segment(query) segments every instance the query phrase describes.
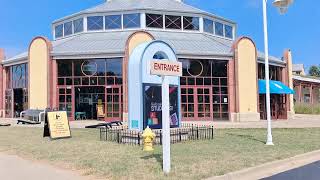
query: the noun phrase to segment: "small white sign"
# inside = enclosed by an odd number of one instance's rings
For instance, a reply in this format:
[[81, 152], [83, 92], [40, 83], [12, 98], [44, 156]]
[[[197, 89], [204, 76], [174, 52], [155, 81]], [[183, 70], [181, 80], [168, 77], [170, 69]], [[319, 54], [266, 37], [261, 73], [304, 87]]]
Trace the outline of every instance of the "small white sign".
[[152, 75], [169, 76], [182, 76], [182, 63], [180, 62], [174, 62], [166, 60], [152, 60], [150, 64], [150, 72]]
[[228, 98], [224, 98], [224, 103], [228, 103]]

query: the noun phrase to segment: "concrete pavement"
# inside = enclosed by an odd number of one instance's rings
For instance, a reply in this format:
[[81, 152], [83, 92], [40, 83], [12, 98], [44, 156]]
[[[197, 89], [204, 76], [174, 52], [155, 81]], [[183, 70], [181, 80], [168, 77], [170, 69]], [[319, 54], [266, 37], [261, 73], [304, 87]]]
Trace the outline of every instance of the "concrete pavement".
[[0, 152], [0, 179], [7, 180], [19, 180], [23, 179], [42, 180], [88, 180], [91, 178], [81, 176], [76, 172], [70, 170], [66, 170], [55, 167], [44, 163], [31, 161], [23, 159], [15, 155], [8, 155]]
[[[320, 115], [304, 115], [296, 114], [293, 119], [287, 120], [281, 120], [273, 121], [272, 123], [272, 127], [275, 128], [305, 128], [320, 127]], [[267, 124], [267, 121], [261, 120], [262, 121], [252, 122], [238, 122], [208, 121], [193, 121], [195, 122], [189, 121], [183, 123], [195, 124], [208, 125], [212, 125], [216, 128], [218, 129], [231, 128], [266, 128]], [[94, 125], [102, 122], [103, 121], [89, 120], [83, 120], [79, 121], [70, 121], [70, 127], [73, 128], [83, 128], [88, 125]], [[37, 125], [16, 125], [17, 119], [6, 119], [2, 118], [4, 119], [0, 119], [0, 123], [9, 123], [13, 126], [34, 127], [43, 127], [43, 124]]]

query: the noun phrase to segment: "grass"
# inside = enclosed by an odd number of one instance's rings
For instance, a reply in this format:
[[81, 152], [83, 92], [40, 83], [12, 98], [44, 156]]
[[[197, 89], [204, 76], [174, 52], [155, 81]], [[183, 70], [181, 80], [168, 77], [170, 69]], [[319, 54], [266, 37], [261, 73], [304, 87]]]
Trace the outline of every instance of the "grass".
[[0, 127], [0, 151], [4, 152], [17, 154], [20, 156], [48, 162], [55, 165], [81, 170], [86, 175], [92, 175], [109, 179], [201, 179], [234, 171], [272, 161], [286, 158], [312, 151], [320, 149], [320, 128], [302, 129], [274, 129], [273, 131], [275, 146], [264, 146], [266, 129], [220, 129], [216, 131], [214, 140], [191, 142], [172, 145], [172, 173], [168, 176], [164, 176], [162, 172], [161, 161], [161, 146], [156, 146], [154, 153], [147, 153], [142, 151], [142, 147], [134, 146], [121, 145], [109, 142], [100, 142], [97, 130], [80, 129], [72, 130], [73, 138], [52, 141], [46, 138], [42, 138], [42, 129], [38, 128], [4, 127]]
[[310, 104], [299, 103], [295, 104], [295, 112], [298, 114], [314, 114], [319, 115], [320, 113], [320, 104], [311, 105], [311, 104]]

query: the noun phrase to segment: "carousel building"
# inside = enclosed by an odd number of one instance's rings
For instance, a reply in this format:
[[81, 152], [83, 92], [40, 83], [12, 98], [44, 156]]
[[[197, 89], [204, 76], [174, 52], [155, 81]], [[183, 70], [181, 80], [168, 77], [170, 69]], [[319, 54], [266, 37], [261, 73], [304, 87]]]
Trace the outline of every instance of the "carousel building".
[[[1, 66], [0, 91], [2, 95], [0, 101], [1, 117], [15, 117], [22, 111], [28, 109], [45, 109], [66, 110], [70, 120], [85, 119], [99, 119], [107, 121], [121, 120], [126, 121], [128, 117], [128, 66], [130, 57], [135, 48], [143, 43], [158, 40], [165, 42], [174, 50], [176, 56], [183, 66], [183, 75], [180, 79], [181, 116], [183, 121], [258, 121], [265, 118], [265, 98], [263, 90], [264, 82], [264, 54], [258, 51], [253, 40], [248, 37], [237, 37], [237, 24], [230, 20], [196, 8], [177, 0], [109, 0], [102, 4], [57, 20], [52, 23], [52, 41], [45, 37], [36, 37], [31, 41], [27, 51], [11, 58], [5, 58], [3, 49], [0, 53]], [[271, 100], [272, 114], [273, 119], [287, 119], [293, 112], [293, 96], [283, 89], [293, 89], [292, 74], [292, 59], [290, 50], [285, 50], [282, 58], [270, 57], [270, 75], [272, 90]], [[155, 54], [154, 59], [161, 58], [159, 54]]]

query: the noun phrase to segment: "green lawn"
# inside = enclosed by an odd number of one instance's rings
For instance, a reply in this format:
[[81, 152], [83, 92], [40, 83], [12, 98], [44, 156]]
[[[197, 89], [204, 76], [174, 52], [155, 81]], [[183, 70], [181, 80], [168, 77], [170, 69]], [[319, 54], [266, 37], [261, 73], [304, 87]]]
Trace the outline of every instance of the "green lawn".
[[274, 129], [273, 131], [275, 146], [268, 146], [264, 145], [266, 129], [226, 129], [216, 130], [214, 140], [191, 142], [172, 145], [172, 173], [168, 176], [164, 176], [162, 172], [161, 161], [161, 147], [158, 145], [153, 153], [147, 153], [142, 151], [142, 147], [134, 146], [121, 145], [109, 142], [103, 142], [99, 141], [99, 134], [98, 130], [94, 130], [82, 129], [72, 130], [73, 137], [69, 139], [51, 141], [47, 138], [42, 138], [42, 129], [36, 128], [0, 127], [0, 151], [4, 151], [7, 153], [14, 153], [27, 158], [46, 161], [56, 165], [78, 169], [87, 174], [111, 179], [200, 179], [209, 177], [215, 175], [219, 175], [268, 162], [293, 156], [320, 149], [320, 128], [306, 129]]

